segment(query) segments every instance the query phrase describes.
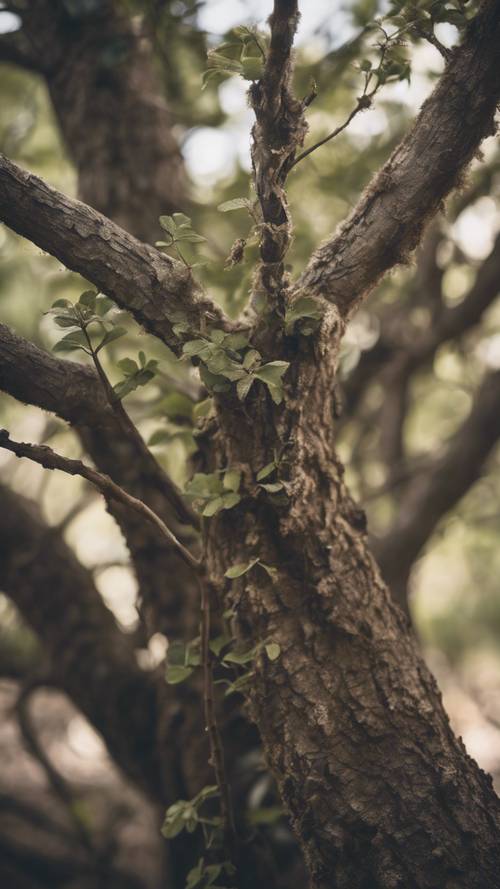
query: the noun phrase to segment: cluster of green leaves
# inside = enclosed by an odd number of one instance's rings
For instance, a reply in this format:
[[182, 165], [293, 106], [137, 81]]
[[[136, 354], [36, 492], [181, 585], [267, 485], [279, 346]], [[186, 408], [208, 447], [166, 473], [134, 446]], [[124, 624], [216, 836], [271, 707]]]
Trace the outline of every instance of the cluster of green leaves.
[[128, 357], [118, 361], [117, 365], [123, 373], [123, 379], [114, 385], [114, 391], [117, 397], [121, 399], [131, 392], [138, 388], [147, 384], [156, 375], [159, 361], [155, 359], [148, 359], [142, 349], [138, 354], [138, 362]]
[[180, 244], [198, 244], [206, 242], [206, 238], [195, 231], [192, 226], [191, 218], [182, 213], [178, 212], [171, 216], [165, 215], [160, 216], [159, 221], [161, 226], [165, 233], [164, 240], [157, 241], [154, 245], [158, 248], [174, 248], [179, 258], [190, 268], [194, 268], [204, 264], [202, 263], [189, 264], [180, 249]]
[[[205, 786], [192, 800], [178, 800], [167, 809], [161, 832], [166, 839], [173, 839], [183, 831], [191, 833], [201, 827], [203, 831], [205, 851], [210, 853], [211, 861], [202, 856], [187, 875], [185, 889], [192, 889], [210, 887], [214, 889], [232, 889], [230, 882], [235, 873], [235, 869], [231, 862], [222, 858], [223, 852], [223, 825], [221, 817], [206, 811], [206, 803], [220, 796], [218, 787], [214, 785]], [[218, 882], [222, 878], [224, 886]]]
[[[102, 349], [127, 334], [127, 329], [114, 323], [111, 313], [115, 306], [112, 300], [91, 290], [82, 292], [76, 304], [65, 298], [56, 300], [53, 304], [51, 310], [55, 324], [60, 328], [69, 329], [68, 333], [53, 345], [53, 352], [67, 352], [79, 350], [95, 358]], [[142, 350], [138, 355], [138, 362], [128, 357], [118, 361], [117, 365], [123, 373], [123, 379], [117, 382], [113, 388], [117, 398], [121, 399], [131, 392], [149, 382], [156, 375], [158, 363], [156, 359], [148, 359]]]
[[183, 347], [183, 354], [190, 358], [198, 358], [202, 363], [200, 375], [208, 390], [215, 393], [229, 391], [231, 383], [235, 382], [238, 398], [242, 401], [246, 398], [254, 382], [258, 379], [266, 385], [274, 402], [279, 405], [283, 398], [283, 389], [282, 378], [289, 366], [289, 362], [277, 361], [262, 363], [262, 355], [250, 346], [247, 335], [242, 332], [226, 334], [223, 330], [214, 329], [208, 335], [186, 342]]
[[165, 838], [170, 839], [175, 837], [185, 829], [188, 833], [193, 833], [200, 823], [204, 823], [209, 825], [220, 824], [220, 819], [212, 817], [208, 818], [202, 815], [201, 810], [204, 804], [209, 800], [219, 796], [219, 791], [217, 786], [206, 786], [192, 799], [188, 801], [184, 800], [178, 800], [167, 809], [161, 833]]
[[474, 4], [467, 4], [462, 0], [391, 0], [389, 9], [386, 17], [388, 21], [400, 28], [414, 30], [417, 26], [423, 33], [427, 32], [437, 24], [445, 22], [451, 24], [460, 29], [466, 25], [469, 17], [473, 14]]
[[231, 509], [241, 501], [241, 496], [239, 492], [241, 481], [241, 472], [233, 469], [229, 469], [207, 474], [197, 472], [187, 484], [185, 490], [186, 496], [192, 500], [195, 507], [206, 517], [211, 517], [223, 510]]
[[200, 637], [197, 637], [186, 644], [181, 641], [173, 641], [169, 643], [167, 654], [166, 678], [167, 684], [174, 685], [184, 681], [193, 673], [194, 669], [201, 664], [200, 641]]
[[[226, 686], [225, 697], [242, 692], [256, 674], [253, 666], [257, 657], [264, 651], [270, 661], [276, 661], [282, 652], [279, 644], [271, 639], [264, 640], [247, 649], [242, 648], [240, 643], [236, 641], [229, 635], [222, 634], [211, 642], [211, 650], [219, 653], [221, 666], [227, 669], [238, 667], [244, 668], [250, 665], [250, 668], [239, 674], [236, 679], [230, 680], [223, 678], [217, 679], [215, 684], [220, 684]], [[228, 645], [230, 650], [223, 651]]]
[[261, 78], [264, 70], [267, 39], [265, 35], [259, 33], [257, 29], [245, 26], [241, 26], [233, 29], [231, 39], [207, 51], [207, 70], [203, 73], [203, 90], [213, 77], [224, 77], [236, 74], [248, 81], [255, 81]]
[[203, 857], [199, 859], [196, 866], [189, 871], [187, 878], [186, 889], [195, 889], [195, 887], [204, 887], [212, 887], [212, 889], [226, 889], [226, 886], [223, 887], [215, 883], [224, 873], [229, 879], [235, 875], [235, 867], [229, 861], [225, 861], [218, 863], [207, 863]]
[[[241, 647], [239, 641], [235, 639], [231, 631], [230, 620], [235, 615], [230, 608], [223, 616], [224, 627], [222, 632], [210, 640], [210, 649], [222, 668], [243, 667], [253, 662], [263, 650], [271, 661], [277, 660], [281, 652], [280, 645], [271, 639], [264, 640], [247, 649]], [[174, 641], [170, 643], [167, 651], [165, 679], [168, 685], [180, 684], [189, 678], [197, 667], [201, 666], [201, 640], [198, 636], [186, 643], [182, 641]], [[226, 577], [240, 577], [258, 563], [275, 581], [278, 571], [256, 559], [244, 566], [234, 566], [235, 573], [231, 573], [231, 569], [226, 573]], [[216, 681], [227, 686], [226, 696], [241, 690], [254, 674], [253, 669], [239, 676], [233, 682], [223, 678]]]
[[76, 303], [72, 303], [69, 299], [63, 298], [57, 300], [52, 304], [51, 311], [55, 325], [62, 329], [69, 329], [68, 333], [55, 343], [53, 347], [53, 352], [67, 352], [80, 350], [90, 355], [96, 354], [103, 348], [127, 333], [126, 328], [115, 325], [109, 315], [115, 304], [109, 298], [91, 290], [87, 290], [82, 293]]
[[312, 297], [302, 296], [297, 299], [286, 308], [284, 317], [285, 327], [285, 333], [291, 336], [297, 324], [299, 330], [302, 335], [306, 336], [310, 335], [316, 331], [324, 313], [324, 311], [318, 300]]
[[236, 579], [244, 575], [257, 565], [264, 569], [270, 578], [275, 582], [278, 577], [278, 570], [274, 567], [262, 562], [259, 557], [255, 557], [244, 563], [239, 563], [232, 566], [225, 571], [225, 576], [230, 579]]

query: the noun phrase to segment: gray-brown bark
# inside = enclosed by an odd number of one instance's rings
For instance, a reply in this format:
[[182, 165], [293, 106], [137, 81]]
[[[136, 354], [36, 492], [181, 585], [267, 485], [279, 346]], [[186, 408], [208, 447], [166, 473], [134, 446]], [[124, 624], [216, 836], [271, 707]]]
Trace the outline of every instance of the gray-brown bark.
[[[271, 639], [280, 644], [281, 656], [272, 663], [259, 654], [249, 701], [270, 762], [308, 861], [313, 889], [437, 889], [495, 889], [498, 881], [500, 806], [489, 781], [453, 736], [435, 684], [421, 660], [402, 613], [393, 605], [366, 545], [363, 516], [345, 488], [342, 469], [333, 447], [335, 407], [332, 386], [344, 321], [358, 299], [415, 242], [424, 221], [453, 184], [490, 125], [500, 86], [494, 62], [499, 33], [498, 4], [488, 1], [412, 132], [397, 152], [390, 177], [382, 175], [335, 245], [346, 249], [338, 263], [330, 246], [319, 252], [299, 284], [338, 304], [325, 307], [320, 335], [306, 339], [298, 335], [285, 337], [276, 318], [270, 331], [262, 323], [253, 340], [265, 358], [290, 360], [284, 405], [275, 408], [263, 386], [255, 383], [243, 407], [233, 395], [217, 397], [218, 429], [206, 446], [210, 468], [241, 467], [244, 497], [241, 505], [213, 519], [207, 533], [207, 556], [213, 578], [225, 589], [225, 602], [234, 606], [239, 634], [250, 643]], [[157, 265], [157, 257], [113, 230], [113, 243], [133, 250], [132, 264], [120, 262], [115, 276], [98, 232], [110, 230], [105, 223], [2, 162], [1, 211], [7, 222], [111, 292], [123, 304], [123, 291], [137, 318], [160, 337], [171, 343], [171, 328], [157, 312], [159, 289], [148, 272], [148, 264]], [[257, 473], [272, 457], [275, 447], [281, 455], [279, 476], [287, 496], [274, 500], [254, 482]], [[276, 583], [258, 566], [231, 586], [223, 578], [227, 566], [257, 556], [278, 571]], [[138, 308], [125, 278], [139, 268], [153, 298]], [[436, 145], [453, 153], [454, 162], [446, 168], [432, 153]], [[462, 121], [464, 84], [474, 89], [466, 124]], [[92, 239], [81, 239], [72, 232], [73, 222], [93, 227]], [[287, 215], [276, 178], [272, 184], [276, 213]], [[295, 4], [276, 2], [275, 27], [281, 14], [295, 16]], [[277, 276], [275, 301], [289, 297]], [[99, 250], [95, 271], [87, 253], [90, 246]], [[421, 156], [419, 177], [409, 167]], [[265, 160], [267, 146], [258, 146], [256, 156]], [[408, 200], [401, 203], [401, 186], [408, 186]], [[14, 210], [8, 205], [7, 195], [19, 198]], [[266, 138], [265, 128], [256, 129], [256, 138]], [[170, 287], [169, 307], [174, 305], [174, 287]], [[266, 290], [272, 291], [272, 277], [266, 276]], [[195, 305], [192, 322], [202, 319]], [[42, 221], [56, 232], [42, 232]]]
[[[139, 434], [128, 426], [125, 432], [115, 411], [111, 409], [97, 375], [91, 368], [72, 362], [57, 359], [0, 325], [0, 388], [22, 402], [32, 404], [56, 414], [75, 428], [95, 465], [127, 491], [150, 506], [186, 542], [189, 538], [189, 529], [181, 524], [191, 522], [191, 514], [180, 495], [149, 452]], [[174, 637], [196, 627], [196, 618], [193, 614], [193, 599], [189, 594], [192, 584], [188, 569], [156, 531], [114, 502], [109, 507], [122, 529], [129, 548], [139, 582], [145, 619], [152, 632], [163, 632]], [[158, 575], [170, 579], [164, 589], [158, 586]]]
[[86, 205], [61, 194], [37, 177], [24, 171], [0, 154], [0, 219], [15, 231], [58, 258], [71, 270], [78, 272], [130, 313], [144, 328], [157, 336], [178, 354], [180, 350], [179, 339], [172, 333], [172, 325], [182, 320], [194, 330], [204, 329], [208, 321], [231, 328], [219, 307], [206, 297], [186, 266], [138, 240], [110, 220]]
[[300, 289], [320, 295], [335, 303], [344, 317], [350, 317], [385, 272], [399, 262], [404, 262], [420, 240], [425, 225], [441, 206], [451, 189], [455, 188], [483, 138], [495, 132], [494, 115], [500, 96], [500, 67], [498, 63], [498, 47], [500, 40], [500, 10], [497, 0], [485, 0], [477, 16], [470, 24], [463, 45], [456, 49], [437, 86], [425, 103], [414, 125], [366, 190], [349, 218], [342, 226], [338, 234], [325, 242], [313, 256], [298, 283]]
[[323, 356], [320, 373], [314, 351], [305, 356], [291, 387], [287, 410], [271, 408], [264, 395], [254, 395], [245, 413], [221, 408], [220, 465], [241, 465], [249, 480], [268, 462], [275, 446], [284, 453], [280, 474], [289, 500], [277, 508], [250, 483], [247, 500], [230, 517], [217, 519], [210, 529], [210, 564], [221, 584], [224, 568], [256, 556], [279, 570], [275, 584], [257, 567], [226, 592], [226, 604], [233, 603], [240, 632], [249, 645], [270, 638], [281, 646], [281, 655], [275, 664], [259, 657], [250, 697], [251, 711], [307, 859], [315, 889], [411, 889], [430, 889], [447, 885], [456, 889], [495, 889], [500, 863], [498, 840], [500, 805], [488, 778], [466, 754], [462, 745], [452, 734], [436, 685], [423, 663], [402, 613], [393, 605], [366, 544], [363, 515], [344, 488], [343, 470], [333, 450], [329, 361]]

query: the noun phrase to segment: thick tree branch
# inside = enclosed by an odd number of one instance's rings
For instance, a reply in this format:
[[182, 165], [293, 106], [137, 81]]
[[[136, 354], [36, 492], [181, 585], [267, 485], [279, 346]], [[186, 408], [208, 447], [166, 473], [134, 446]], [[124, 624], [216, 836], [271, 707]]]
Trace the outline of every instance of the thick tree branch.
[[482, 140], [494, 132], [494, 114], [500, 95], [500, 67], [498, 63], [498, 47], [500, 40], [500, 0], [485, 0], [475, 19], [470, 23], [462, 46], [456, 50], [437, 87], [425, 103], [413, 127], [365, 191], [356, 208], [337, 234], [327, 241], [317, 250], [297, 283], [297, 289], [320, 295], [335, 303], [345, 318], [350, 317], [384, 273], [396, 264], [405, 260], [418, 243], [425, 225], [441, 206], [445, 197], [456, 186]]
[[70, 269], [79, 273], [114, 300], [120, 307], [129, 311], [139, 323], [169, 346], [176, 354], [180, 353], [181, 342], [171, 329], [174, 323], [184, 320], [194, 331], [205, 330], [207, 323], [231, 327], [221, 310], [203, 294], [188, 268], [146, 244], [140, 242], [106, 217], [84, 204], [61, 194], [37, 177], [28, 173], [0, 154], [0, 219], [14, 230], [56, 257]]
[[2, 486], [0, 490], [0, 586], [16, 605], [24, 619], [43, 641], [61, 685], [102, 736], [117, 764], [154, 799], [163, 800], [167, 797], [158, 778], [161, 768], [156, 749], [156, 737], [158, 713], [157, 691], [153, 679], [139, 670], [131, 647], [95, 588], [91, 574], [83, 568], [58, 533], [54, 533], [41, 520], [35, 505]]
[[500, 371], [494, 371], [486, 377], [476, 397], [470, 414], [453, 437], [444, 454], [438, 457], [430, 468], [426, 467], [415, 475], [408, 485], [398, 504], [396, 523], [382, 540], [374, 542], [372, 547], [383, 574], [396, 599], [404, 606], [406, 601], [406, 587], [412, 565], [441, 519], [466, 493], [483, 472], [484, 465], [500, 437]]
[[[352, 415], [367, 386], [383, 374], [385, 379], [404, 379], [430, 363], [438, 348], [445, 342], [462, 337], [478, 323], [500, 293], [500, 238], [499, 234], [490, 253], [479, 268], [474, 283], [461, 302], [454, 306], [442, 308], [441, 289], [442, 271], [435, 266], [417, 272], [417, 280], [412, 286], [416, 299], [420, 301], [418, 290], [422, 287], [430, 297], [433, 307], [439, 304], [428, 329], [421, 332], [411, 332], [411, 324], [405, 312], [402, 317], [382, 317], [382, 332], [373, 348], [363, 353], [357, 366], [345, 384], [346, 402], [346, 414]], [[398, 332], [394, 328], [401, 330], [402, 336], [398, 338]]]
[[[164, 520], [182, 542], [187, 543], [188, 536], [182, 523], [196, 524], [196, 517], [152, 455], [139, 434], [124, 433], [115, 413], [110, 408], [94, 369], [77, 363], [58, 359], [0, 324], [0, 388], [20, 401], [51, 411], [72, 425], [97, 468], [134, 496], [143, 501]], [[191, 606], [198, 592], [192, 582], [191, 571], [165, 542], [159, 531], [113, 500], [107, 507], [119, 524], [126, 539], [140, 587], [141, 609], [146, 625], [173, 638], [183, 634], [183, 625], [188, 633], [196, 630], [196, 617]], [[166, 585], [158, 585], [158, 577], [170, 578]]]

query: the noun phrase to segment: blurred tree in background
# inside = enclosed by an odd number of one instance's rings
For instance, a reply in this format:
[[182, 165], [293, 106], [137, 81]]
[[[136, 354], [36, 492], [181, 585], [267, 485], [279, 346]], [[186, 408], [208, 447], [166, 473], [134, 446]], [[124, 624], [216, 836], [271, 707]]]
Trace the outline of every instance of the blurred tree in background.
[[[164, 683], [166, 650], [172, 670], [176, 648], [199, 633], [198, 589], [188, 566], [157, 530], [111, 498], [105, 507], [91, 485], [1, 452], [0, 599], [1, 701], [7, 715], [0, 739], [5, 770], [0, 783], [0, 871], [7, 886], [31, 889], [46, 887], [182, 887], [204, 848], [198, 832], [181, 832], [168, 844], [158, 836], [165, 808], [213, 783], [203, 727], [199, 670], [175, 685]], [[494, 776], [500, 772], [498, 539], [500, 479], [497, 443], [500, 436], [500, 224], [500, 155], [495, 137], [486, 139], [443, 209], [429, 224], [417, 249], [384, 278], [351, 320], [341, 346], [334, 401], [336, 442], [350, 489], [367, 514], [370, 545], [394, 599], [410, 617], [421, 646], [443, 689], [448, 710], [470, 753]], [[263, 24], [271, 4], [146, 0], [16, 0], [0, 3], [0, 152], [64, 193], [79, 198], [149, 245], [163, 240], [168, 254], [184, 260], [230, 319], [241, 317], [254, 283], [263, 232], [244, 208], [216, 212], [229, 201], [253, 202], [249, 134], [254, 119], [242, 77], [208, 77], [220, 41], [234, 42], [234, 26]], [[0, 231], [0, 420], [14, 438], [47, 444], [68, 457], [87, 460], [158, 514], [192, 553], [200, 550], [190, 502], [180, 497], [194, 471], [207, 473], [206, 441], [215, 429], [209, 382], [122, 308], [111, 309], [112, 328], [127, 331], [99, 353], [111, 386], [129, 384], [124, 409], [110, 410], [104, 387], [79, 351], [57, 361], [50, 350], [66, 331], [58, 329], [51, 306], [59, 299], [77, 300], [90, 284], [50, 255], [50, 235], [44, 252], [3, 225]], [[307, 148], [345, 124], [380, 60], [378, 17], [392, 12], [389, 33], [401, 28], [370, 107], [360, 108], [347, 129], [291, 169], [287, 187], [295, 234], [286, 257], [286, 273], [296, 280], [316, 247], [355, 208], [361, 192], [404, 136], [424, 98], [431, 92], [479, 3], [392, 3], [390, 9], [363, 0], [333, 9], [325, 2], [304, 11], [295, 51], [294, 94], [307, 99]], [[300, 819], [301, 801], [279, 779], [281, 798], [262, 753], [262, 726], [252, 722], [239, 693], [218, 702], [238, 832], [246, 837], [239, 885], [277, 887], [307, 882], [305, 867], [287, 817], [290, 813], [310, 870], [315, 820]], [[353, 790], [360, 810], [341, 817], [343, 858], [359, 859], [357, 881], [317, 869], [312, 886], [442, 886], [441, 851], [425, 876], [378, 875], [366, 851], [373, 841], [366, 797]], [[172, 234], [158, 219], [185, 213], [205, 243], [189, 238], [171, 248]], [[138, 381], [140, 351], [155, 372]], [[262, 484], [280, 484], [274, 457]], [[331, 659], [342, 658], [344, 641], [332, 643]], [[478, 871], [478, 886], [493, 886], [490, 873]], [[477, 885], [461, 881], [460, 862], [453, 886]]]

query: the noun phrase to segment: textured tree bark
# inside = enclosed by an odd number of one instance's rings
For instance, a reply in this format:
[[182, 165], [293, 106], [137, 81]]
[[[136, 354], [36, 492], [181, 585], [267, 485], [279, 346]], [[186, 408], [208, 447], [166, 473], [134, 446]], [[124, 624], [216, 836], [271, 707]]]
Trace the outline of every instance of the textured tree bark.
[[[436, 684], [422, 661], [404, 615], [395, 607], [366, 545], [363, 513], [354, 503], [345, 486], [342, 466], [334, 451], [332, 380], [335, 358], [332, 348], [301, 354], [301, 369], [295, 373], [285, 407], [274, 408], [265, 392], [256, 392], [245, 408], [220, 406], [217, 465], [240, 466], [244, 474], [246, 498], [241, 506], [213, 521], [209, 534], [210, 567], [221, 584], [227, 566], [258, 556], [279, 571], [274, 583], [259, 566], [226, 589], [225, 604], [234, 606], [239, 633], [250, 645], [269, 638], [281, 645], [281, 655], [274, 663], [259, 655], [248, 699], [271, 766], [305, 854], [314, 889], [437, 889], [495, 889], [500, 871], [500, 804], [489, 779], [467, 755], [461, 742], [453, 736]], [[271, 460], [274, 447], [282, 454], [279, 474], [287, 493], [287, 505], [275, 506], [254, 481], [257, 471]], [[323, 341], [339, 337], [341, 323], [332, 318]]]

